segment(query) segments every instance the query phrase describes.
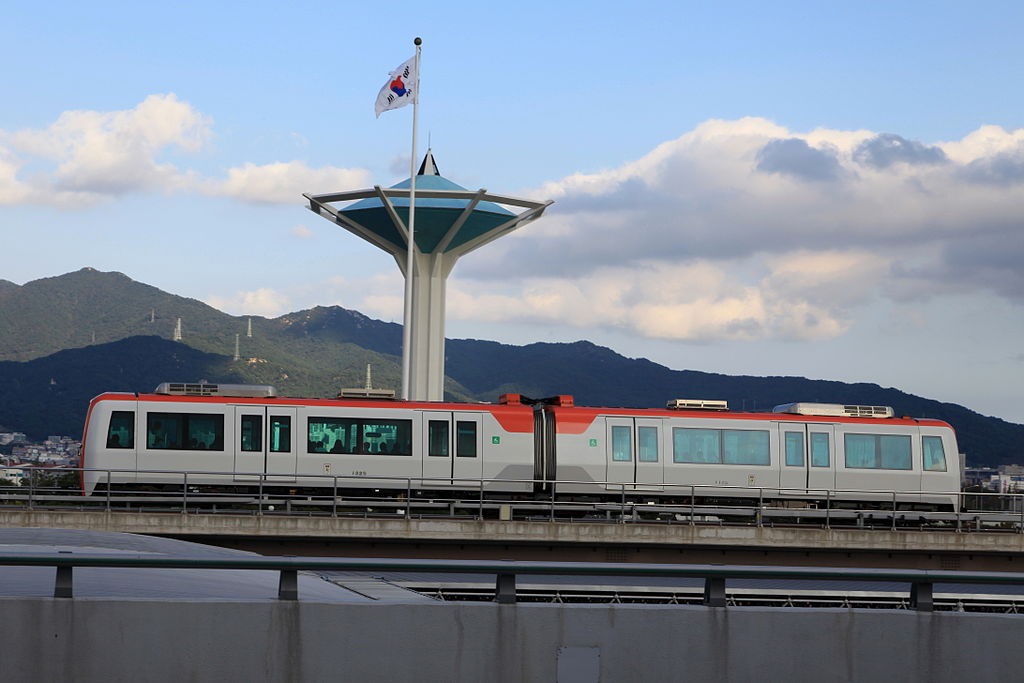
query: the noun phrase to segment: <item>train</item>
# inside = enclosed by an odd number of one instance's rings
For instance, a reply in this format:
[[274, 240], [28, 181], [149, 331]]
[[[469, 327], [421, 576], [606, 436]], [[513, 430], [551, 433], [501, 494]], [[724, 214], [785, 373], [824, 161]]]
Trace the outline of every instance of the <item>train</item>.
[[414, 491], [421, 495], [480, 490], [509, 498], [666, 501], [759, 499], [769, 504], [898, 505], [904, 509], [954, 509], [961, 483], [962, 462], [953, 428], [941, 420], [897, 416], [891, 407], [799, 402], [776, 406], [772, 412], [735, 411], [719, 400], [673, 399], [662, 409], [579, 407], [568, 394], [535, 401], [517, 394], [503, 394], [497, 403], [423, 402], [365, 397], [281, 398], [271, 385], [166, 383], [149, 393], [104, 393], [90, 401], [83, 435], [81, 488], [84, 496], [116, 488], [181, 488], [185, 471], [189, 488], [212, 490], [278, 487], [292, 490]]

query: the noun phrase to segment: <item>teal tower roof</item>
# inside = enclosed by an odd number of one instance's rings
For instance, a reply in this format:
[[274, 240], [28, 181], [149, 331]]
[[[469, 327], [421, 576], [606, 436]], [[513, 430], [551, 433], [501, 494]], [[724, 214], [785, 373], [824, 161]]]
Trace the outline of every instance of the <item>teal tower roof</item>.
[[[432, 154], [429, 150], [416, 178], [416, 207], [415, 240], [418, 250], [423, 253], [434, 253], [470, 203], [472, 199], [422, 196], [432, 190], [451, 191], [467, 193], [467, 189], [438, 174]], [[491, 201], [478, 201], [470, 214], [440, 251], [454, 251], [464, 244], [512, 220], [517, 215]], [[382, 200], [375, 196], [356, 202], [338, 211], [393, 244], [403, 244], [404, 241]], [[408, 225], [409, 196], [397, 196], [389, 199], [404, 225]], [[388, 188], [409, 190], [412, 179], [406, 179]]]

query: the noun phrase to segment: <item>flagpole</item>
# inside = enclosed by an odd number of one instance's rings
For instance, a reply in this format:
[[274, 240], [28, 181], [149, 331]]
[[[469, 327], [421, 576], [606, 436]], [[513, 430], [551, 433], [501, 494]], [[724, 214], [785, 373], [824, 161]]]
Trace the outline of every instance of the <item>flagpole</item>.
[[412, 337], [413, 281], [415, 242], [415, 203], [417, 140], [420, 60], [422, 39], [417, 36], [414, 41], [416, 48], [416, 81], [413, 87], [413, 115], [410, 169], [410, 182], [409, 209], [405, 290], [403, 337], [402, 397], [405, 401], [410, 399], [412, 356]]

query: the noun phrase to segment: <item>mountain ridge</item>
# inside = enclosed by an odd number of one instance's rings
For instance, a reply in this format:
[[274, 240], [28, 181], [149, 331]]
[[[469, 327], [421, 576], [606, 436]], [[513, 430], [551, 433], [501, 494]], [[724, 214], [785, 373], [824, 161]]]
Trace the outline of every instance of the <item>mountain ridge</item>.
[[[0, 423], [17, 425], [16, 418], [30, 421], [21, 428], [29, 434], [53, 433], [59, 423], [71, 435], [76, 419], [79, 429], [90, 397], [112, 389], [147, 392], [162, 381], [208, 381], [274, 384], [284, 396], [332, 396], [343, 386], [361, 386], [367, 362], [373, 365], [375, 386], [399, 388], [402, 327], [338, 306], [319, 306], [273, 318], [228, 315], [196, 300], [173, 295], [120, 274], [88, 269], [19, 285], [0, 283]], [[727, 399], [733, 408], [762, 410], [790, 401], [892, 405], [898, 414], [943, 419], [956, 427], [961, 445], [973, 462], [989, 464], [1019, 460], [1019, 444], [1024, 442], [1024, 426], [979, 414], [956, 404], [936, 401], [872, 383], [849, 383], [792, 376], [750, 376], [671, 369], [645, 358], [629, 358], [586, 340], [565, 343], [543, 342], [517, 346], [476, 339], [446, 340], [447, 399], [494, 401], [501, 392], [537, 396], [574, 394], [577, 404], [616, 407], [661, 407], [670, 398]], [[68, 328], [47, 335], [48, 326], [95, 330], [97, 343], [77, 337], [69, 342]], [[171, 341], [174, 318], [185, 318], [183, 342]], [[49, 427], [23, 406], [32, 406], [51, 422]], [[236, 334], [240, 341], [240, 361], [233, 361]], [[254, 338], [245, 337], [251, 319]], [[110, 385], [121, 378], [127, 386]]]

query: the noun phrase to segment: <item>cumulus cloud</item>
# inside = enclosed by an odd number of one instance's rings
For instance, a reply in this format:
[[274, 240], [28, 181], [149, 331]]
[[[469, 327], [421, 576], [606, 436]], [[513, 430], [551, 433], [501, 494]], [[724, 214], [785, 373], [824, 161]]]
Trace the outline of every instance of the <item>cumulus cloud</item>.
[[291, 300], [287, 294], [267, 287], [255, 290], [249, 291], [241, 291], [229, 296], [211, 295], [205, 299], [205, 303], [219, 310], [235, 315], [258, 315], [268, 317], [273, 317], [289, 311]]
[[[132, 109], [110, 112], [84, 111], [66, 111], [46, 129], [17, 131], [0, 137], [0, 143], [26, 157], [55, 165], [50, 171], [26, 182], [28, 189], [20, 194], [21, 200], [67, 203], [78, 200], [87, 202], [136, 191], [177, 189], [189, 181], [189, 174], [169, 163], [160, 163], [158, 158], [163, 151], [175, 148], [191, 152], [199, 150], [210, 135], [211, 120], [172, 94], [150, 96]], [[3, 186], [9, 189], [14, 178], [7, 176]]]
[[228, 169], [223, 178], [205, 177], [193, 170], [166, 161], [167, 154], [179, 152], [194, 153], [204, 148], [213, 134], [213, 120], [172, 93], [151, 95], [131, 109], [116, 111], [66, 111], [46, 128], [7, 132], [0, 130], [0, 204], [38, 203], [75, 209], [123, 195], [144, 192], [200, 192], [256, 203], [299, 203], [303, 192], [327, 192], [366, 184], [370, 178], [367, 170], [330, 167], [313, 168], [300, 161], [286, 161], [260, 165], [248, 162]]
[[772, 140], [758, 151], [756, 169], [763, 172], [788, 174], [804, 180], [835, 180], [841, 175], [842, 169], [834, 151], [810, 146], [806, 141], [798, 138]]
[[300, 239], [307, 239], [311, 238], [316, 234], [306, 226], [301, 224], [297, 224], [288, 231], [291, 235]]
[[793, 296], [768, 278], [746, 284], [735, 280], [726, 269], [707, 263], [684, 265], [652, 262], [631, 267], [605, 267], [581, 278], [530, 278], [521, 288], [501, 294], [479, 282], [457, 280], [449, 290], [447, 310], [451, 318], [487, 321], [517, 320], [523, 322], [617, 329], [652, 338], [705, 342], [723, 339], [741, 340], [765, 337], [808, 340], [835, 336], [846, 329], [847, 322], [837, 313], [803, 295]]
[[887, 133], [882, 133], [862, 142], [854, 151], [853, 158], [859, 163], [882, 169], [887, 168], [896, 163], [923, 164], [939, 164], [949, 161], [941, 148], [924, 144], [920, 142], [906, 139], [898, 135]]
[[370, 183], [370, 174], [367, 170], [330, 167], [312, 168], [300, 161], [293, 161], [258, 165], [250, 163], [229, 169], [225, 180], [206, 182], [205, 191], [211, 194], [227, 196], [249, 202], [294, 204], [302, 200], [302, 193], [318, 194], [364, 186]]
[[[986, 126], [954, 142], [925, 143], [889, 133], [819, 129], [803, 134], [762, 119], [748, 118], [735, 121], [709, 121], [621, 167], [591, 174], [576, 174], [544, 185], [528, 195], [557, 200], [543, 220], [466, 258], [449, 299], [449, 315], [468, 318], [556, 322], [579, 326], [606, 325], [653, 337], [692, 340], [755, 338], [819, 338], [843, 334], [864, 305], [881, 298], [902, 301], [984, 291], [1024, 304], [1024, 197], [1016, 183], [1024, 179], [1024, 132]], [[525, 282], [511, 289], [503, 280], [512, 268]]]
[[965, 166], [961, 175], [970, 182], [992, 184], [1005, 186], [1019, 184], [1024, 180], [1024, 143], [1013, 150], [1000, 152], [990, 156], [974, 160]]

